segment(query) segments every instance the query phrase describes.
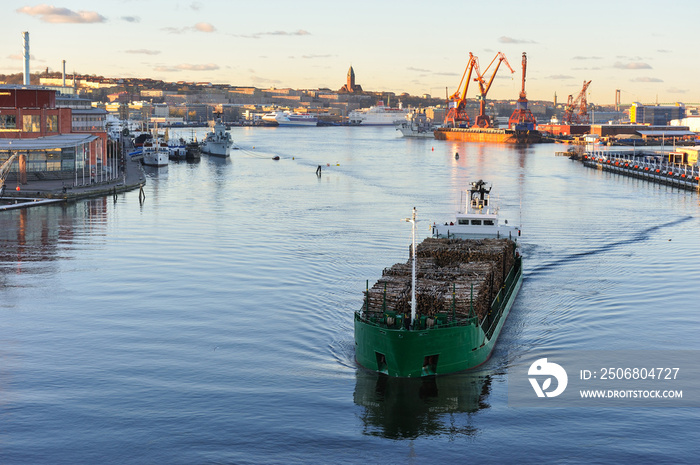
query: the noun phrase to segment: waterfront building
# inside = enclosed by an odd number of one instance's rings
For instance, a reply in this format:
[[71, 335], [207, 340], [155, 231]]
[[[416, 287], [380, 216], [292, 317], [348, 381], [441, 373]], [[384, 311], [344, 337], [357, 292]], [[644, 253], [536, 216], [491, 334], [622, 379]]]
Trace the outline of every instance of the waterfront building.
[[116, 176], [117, 169], [115, 156], [108, 156], [108, 146], [105, 125], [106, 111], [84, 106], [86, 102], [76, 100], [70, 101], [58, 96], [56, 90], [27, 86], [0, 86], [0, 164], [15, 154], [19, 156], [8, 177], [24, 185], [34, 180], [53, 179], [64, 179], [69, 187], [103, 181]]
[[355, 83], [355, 74], [351, 65], [347, 74], [347, 81], [345, 85], [338, 91], [341, 93], [360, 93], [363, 91], [361, 86]]
[[644, 105], [635, 101], [630, 108], [630, 122], [638, 124], [662, 125], [668, 125], [671, 120], [678, 119], [682, 119], [686, 116], [685, 107], [681, 102], [674, 105]]

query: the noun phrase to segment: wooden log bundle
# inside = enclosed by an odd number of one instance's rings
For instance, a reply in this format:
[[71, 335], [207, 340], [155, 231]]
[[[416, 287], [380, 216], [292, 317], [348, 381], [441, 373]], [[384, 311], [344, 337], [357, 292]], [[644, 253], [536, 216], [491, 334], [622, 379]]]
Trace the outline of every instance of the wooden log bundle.
[[[482, 318], [489, 312], [491, 303], [503, 284], [504, 280], [514, 263], [514, 242], [508, 239], [449, 239], [427, 238], [417, 246], [416, 279], [416, 297], [417, 311], [418, 315], [433, 316], [439, 313], [444, 314], [451, 320], [453, 312], [459, 318], [464, 318], [472, 314]], [[411, 263], [410, 259], [405, 263], [399, 263], [385, 269], [381, 278], [369, 289], [363, 309], [366, 314], [380, 316], [386, 311], [410, 316], [411, 306]]]

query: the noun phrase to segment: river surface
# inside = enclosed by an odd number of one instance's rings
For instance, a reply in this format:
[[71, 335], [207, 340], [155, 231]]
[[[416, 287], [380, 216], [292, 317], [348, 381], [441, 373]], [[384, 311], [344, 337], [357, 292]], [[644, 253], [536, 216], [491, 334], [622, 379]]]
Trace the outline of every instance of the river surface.
[[[0, 464], [124, 463], [128, 464], [533, 463], [696, 463], [700, 453], [700, 408], [514, 408], [508, 404], [508, 373], [521, 358], [538, 350], [700, 350], [700, 208], [697, 194], [594, 170], [555, 154], [555, 145], [524, 147], [403, 139], [393, 128], [320, 127], [316, 128], [233, 128], [236, 146], [229, 161], [204, 156], [198, 164], [172, 162], [166, 170], [148, 170], [143, 204], [138, 191], [66, 205], [0, 212]], [[469, 181], [490, 180], [503, 218], [523, 225], [524, 283], [490, 360], [476, 370], [426, 381], [386, 379], [358, 368], [354, 361], [353, 312], [360, 308], [367, 279], [372, 284], [386, 267], [407, 259], [412, 230], [404, 220], [417, 207], [419, 240], [429, 235], [432, 222], [448, 221]]]

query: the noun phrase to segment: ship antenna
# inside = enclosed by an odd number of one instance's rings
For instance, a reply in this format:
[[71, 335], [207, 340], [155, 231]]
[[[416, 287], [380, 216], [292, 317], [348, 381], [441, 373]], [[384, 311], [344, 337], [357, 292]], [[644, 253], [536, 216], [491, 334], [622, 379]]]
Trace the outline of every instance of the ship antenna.
[[412, 223], [412, 280], [411, 311], [411, 325], [416, 318], [416, 241], [415, 237], [416, 227], [416, 209], [414, 206], [413, 211], [412, 218], [405, 218], [404, 221]]

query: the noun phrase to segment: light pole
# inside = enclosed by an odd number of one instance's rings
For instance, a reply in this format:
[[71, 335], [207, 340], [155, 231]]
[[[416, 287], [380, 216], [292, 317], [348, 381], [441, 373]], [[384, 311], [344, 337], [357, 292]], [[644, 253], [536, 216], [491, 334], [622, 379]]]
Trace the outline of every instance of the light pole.
[[416, 209], [414, 206], [413, 211], [412, 218], [405, 218], [404, 221], [412, 223], [412, 264], [411, 307], [411, 325], [416, 318], [416, 241], [415, 237], [416, 229]]

